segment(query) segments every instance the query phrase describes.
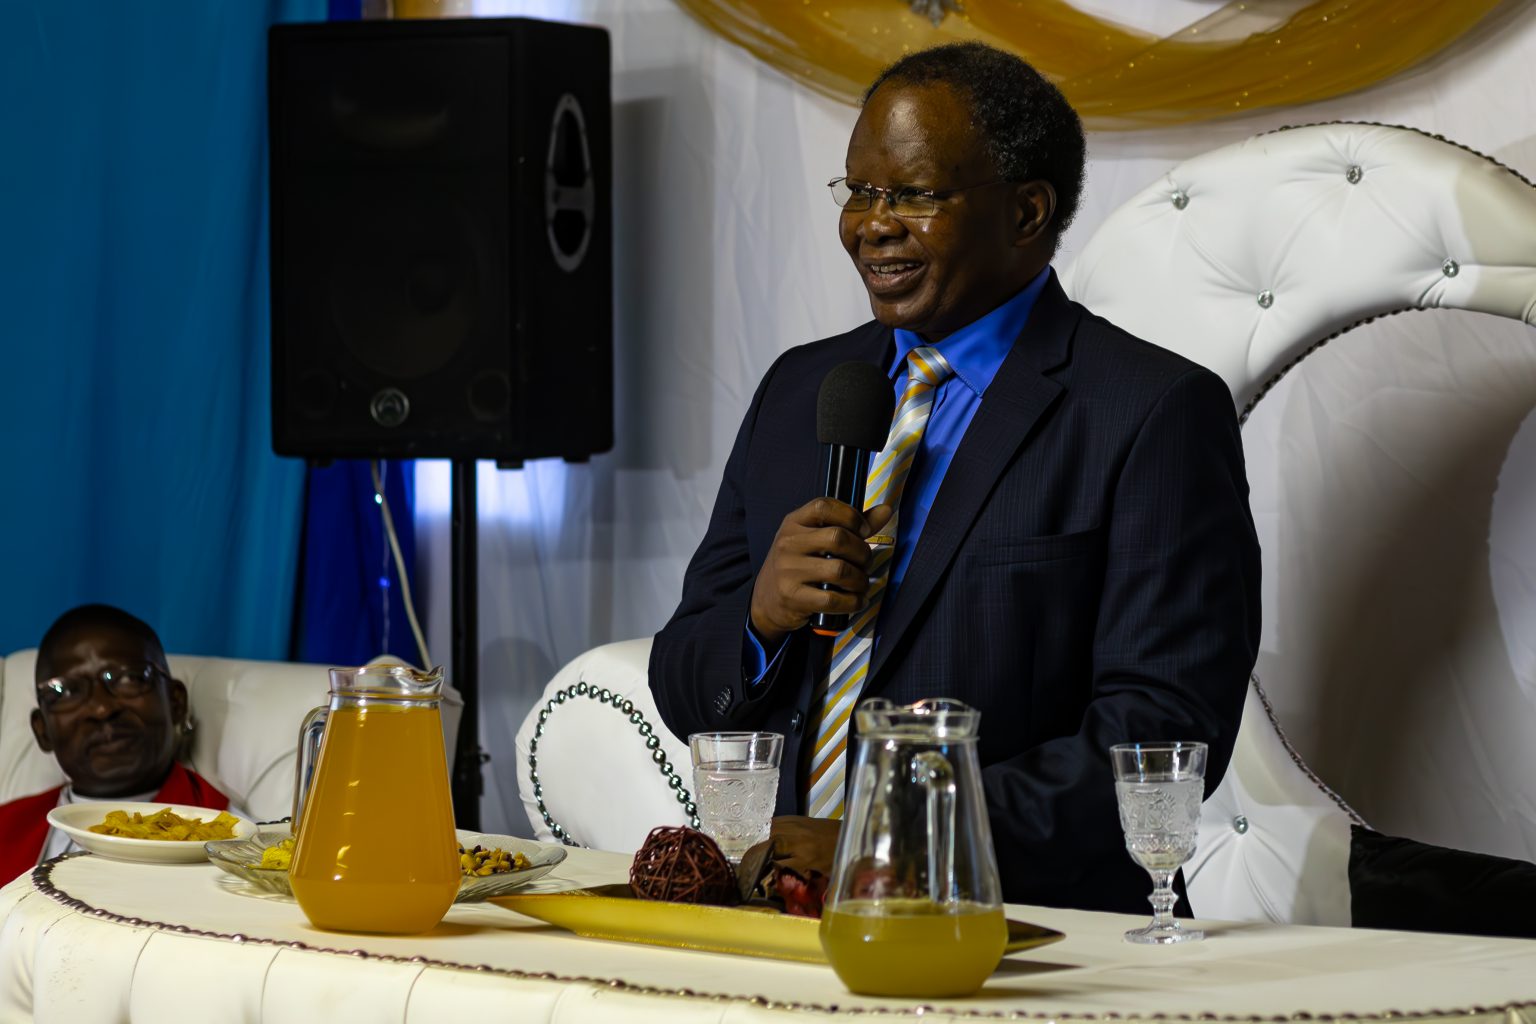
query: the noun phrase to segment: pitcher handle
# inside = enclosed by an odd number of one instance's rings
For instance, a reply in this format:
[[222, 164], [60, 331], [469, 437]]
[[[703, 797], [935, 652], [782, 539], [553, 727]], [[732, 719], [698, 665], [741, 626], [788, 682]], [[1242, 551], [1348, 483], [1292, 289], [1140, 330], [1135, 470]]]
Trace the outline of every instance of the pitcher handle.
[[952, 903], [955, 898], [954, 863], [955, 843], [955, 805], [956, 787], [954, 770], [949, 761], [936, 751], [929, 750], [915, 754], [909, 764], [911, 782], [926, 786], [929, 883], [929, 899], [936, 905]]
[[296, 754], [294, 791], [292, 807], [291, 829], [297, 834], [301, 819], [301, 813], [318, 761], [319, 752], [329, 709], [329, 705], [321, 705], [309, 710], [300, 727]]

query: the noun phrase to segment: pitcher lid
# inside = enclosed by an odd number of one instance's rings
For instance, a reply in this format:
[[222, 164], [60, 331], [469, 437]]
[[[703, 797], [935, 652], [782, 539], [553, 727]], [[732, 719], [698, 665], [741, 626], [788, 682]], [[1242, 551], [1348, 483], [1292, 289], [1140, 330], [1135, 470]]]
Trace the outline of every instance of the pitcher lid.
[[958, 700], [950, 698], [926, 698], [909, 705], [896, 705], [883, 698], [876, 697], [861, 702], [856, 709], [855, 716], [859, 735], [868, 737], [901, 738], [951, 741], [976, 739], [981, 713]]

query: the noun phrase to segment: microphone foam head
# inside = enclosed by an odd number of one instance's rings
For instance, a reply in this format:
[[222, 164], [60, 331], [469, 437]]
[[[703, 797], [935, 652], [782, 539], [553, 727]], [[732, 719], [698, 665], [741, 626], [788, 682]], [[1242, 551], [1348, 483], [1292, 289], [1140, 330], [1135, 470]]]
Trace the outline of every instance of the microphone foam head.
[[886, 374], [874, 364], [852, 361], [840, 364], [828, 372], [820, 386], [817, 402], [817, 434], [819, 442], [873, 452], [881, 450], [886, 442], [895, 405], [894, 386]]

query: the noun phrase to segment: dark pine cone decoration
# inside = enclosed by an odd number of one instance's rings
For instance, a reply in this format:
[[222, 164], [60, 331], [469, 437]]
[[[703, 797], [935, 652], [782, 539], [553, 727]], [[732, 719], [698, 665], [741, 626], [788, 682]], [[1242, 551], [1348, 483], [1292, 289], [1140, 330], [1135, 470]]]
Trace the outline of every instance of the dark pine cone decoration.
[[740, 901], [734, 871], [717, 844], [702, 832], [684, 827], [658, 827], [652, 830], [635, 857], [630, 871], [630, 887], [637, 896], [644, 899], [711, 905], [732, 905]]

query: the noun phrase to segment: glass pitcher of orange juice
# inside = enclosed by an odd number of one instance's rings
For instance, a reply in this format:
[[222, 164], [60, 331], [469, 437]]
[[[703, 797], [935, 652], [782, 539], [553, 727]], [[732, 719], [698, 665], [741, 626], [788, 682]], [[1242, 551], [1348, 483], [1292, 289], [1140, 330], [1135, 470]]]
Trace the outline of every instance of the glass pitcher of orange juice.
[[317, 764], [302, 811], [290, 873], [293, 895], [310, 921], [318, 928], [339, 931], [410, 934], [430, 930], [442, 919], [459, 889], [460, 871], [439, 705], [443, 678], [442, 668], [424, 672], [399, 664], [377, 664], [355, 669], [330, 670], [330, 699]]
[[982, 789], [976, 747], [980, 713], [957, 700], [931, 699], [902, 707], [876, 697], [856, 708], [856, 758], [820, 929], [821, 942], [838, 977], [853, 993], [926, 998], [965, 996], [976, 991], [997, 966], [1008, 940], [995, 854]]

